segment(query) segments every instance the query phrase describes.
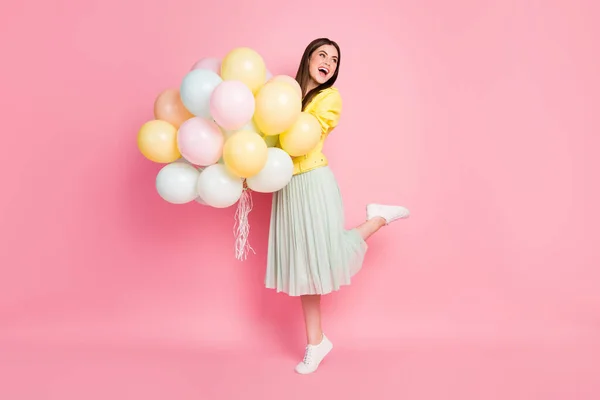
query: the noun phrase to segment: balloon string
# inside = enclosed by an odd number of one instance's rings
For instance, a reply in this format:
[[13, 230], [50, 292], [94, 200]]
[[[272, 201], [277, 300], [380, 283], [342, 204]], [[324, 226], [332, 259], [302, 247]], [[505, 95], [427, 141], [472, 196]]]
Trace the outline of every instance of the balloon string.
[[241, 260], [246, 260], [249, 251], [251, 251], [255, 254], [254, 250], [249, 243], [250, 224], [248, 216], [253, 207], [252, 197], [250, 191], [247, 187], [244, 187], [242, 194], [239, 201], [235, 215], [234, 231], [234, 235], [236, 239], [235, 243], [236, 259]]

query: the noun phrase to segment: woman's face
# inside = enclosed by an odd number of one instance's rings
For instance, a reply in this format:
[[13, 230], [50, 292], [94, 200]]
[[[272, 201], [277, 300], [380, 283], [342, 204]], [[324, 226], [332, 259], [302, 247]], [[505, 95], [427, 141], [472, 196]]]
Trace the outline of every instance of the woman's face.
[[311, 55], [309, 65], [309, 70], [311, 78], [319, 85], [328, 81], [333, 75], [336, 70], [339, 56], [336, 48], [331, 45], [323, 45], [316, 49]]

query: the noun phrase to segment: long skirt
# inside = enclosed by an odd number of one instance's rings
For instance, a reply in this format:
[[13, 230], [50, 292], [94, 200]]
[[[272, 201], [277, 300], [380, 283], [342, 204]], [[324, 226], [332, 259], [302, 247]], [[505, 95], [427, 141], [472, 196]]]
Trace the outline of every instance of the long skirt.
[[344, 285], [349, 285], [353, 276], [361, 269], [367, 249], [367, 244], [356, 229], [346, 230], [344, 224], [344, 210], [340, 190], [333, 173], [329, 167], [325, 166], [293, 176], [289, 184], [281, 190], [273, 194], [265, 285], [266, 287], [292, 296], [326, 294], [339, 290]]

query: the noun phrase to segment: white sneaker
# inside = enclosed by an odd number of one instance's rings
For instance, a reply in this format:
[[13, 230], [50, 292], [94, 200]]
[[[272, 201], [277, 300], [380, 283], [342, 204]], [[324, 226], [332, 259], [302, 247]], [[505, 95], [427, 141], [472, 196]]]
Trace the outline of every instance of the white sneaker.
[[367, 221], [375, 217], [382, 217], [386, 221], [386, 225], [390, 223], [399, 219], [403, 219], [408, 218], [410, 214], [409, 210], [404, 207], [400, 206], [385, 205], [379, 204], [367, 204]]
[[323, 338], [321, 342], [317, 345], [307, 345], [303, 361], [296, 366], [295, 371], [300, 374], [309, 374], [315, 372], [320, 364], [328, 353], [332, 350], [333, 346], [332, 342], [323, 334]]

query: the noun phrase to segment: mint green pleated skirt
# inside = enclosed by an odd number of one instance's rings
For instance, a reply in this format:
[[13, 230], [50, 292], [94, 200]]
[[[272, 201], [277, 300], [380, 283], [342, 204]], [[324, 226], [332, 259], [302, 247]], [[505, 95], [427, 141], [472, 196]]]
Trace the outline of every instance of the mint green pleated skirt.
[[265, 284], [267, 288], [293, 296], [321, 294], [328, 294], [350, 284], [353, 276], [361, 269], [368, 246], [356, 229], [345, 230], [343, 202], [337, 182], [331, 169], [326, 166], [294, 176], [288, 185], [281, 190], [273, 194]]

